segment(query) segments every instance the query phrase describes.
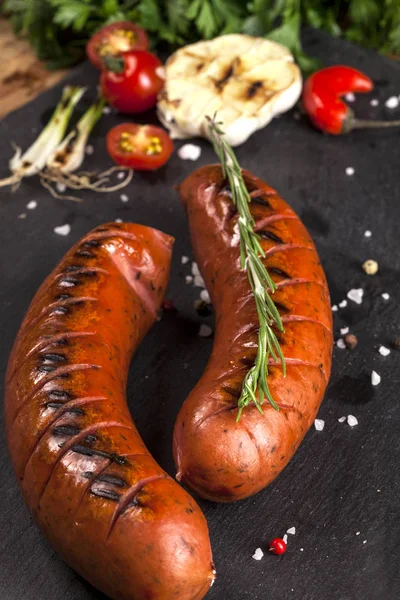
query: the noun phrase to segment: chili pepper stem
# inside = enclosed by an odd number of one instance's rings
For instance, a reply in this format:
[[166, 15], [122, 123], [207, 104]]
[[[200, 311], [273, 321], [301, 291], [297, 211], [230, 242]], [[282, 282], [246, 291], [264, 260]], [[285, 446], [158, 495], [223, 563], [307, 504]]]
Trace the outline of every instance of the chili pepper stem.
[[376, 128], [380, 128], [393, 127], [400, 126], [400, 120], [386, 121], [381, 121], [363, 120], [355, 119], [350, 121], [350, 129]]
[[342, 125], [340, 133], [345, 134], [355, 129], [380, 128], [384, 128], [395, 127], [400, 126], [400, 119], [388, 121], [375, 120], [357, 119], [351, 109], [347, 107], [347, 113]]

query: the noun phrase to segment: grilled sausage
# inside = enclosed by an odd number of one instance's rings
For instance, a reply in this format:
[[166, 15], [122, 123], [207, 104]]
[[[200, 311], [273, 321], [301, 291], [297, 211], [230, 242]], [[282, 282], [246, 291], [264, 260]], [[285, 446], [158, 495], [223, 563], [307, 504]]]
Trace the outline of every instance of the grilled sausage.
[[174, 455], [178, 473], [177, 477], [204, 498], [224, 502], [230, 502], [251, 496], [269, 484], [289, 462], [317, 414], [330, 374], [332, 346], [332, 319], [328, 287], [313, 241], [297, 215], [268, 185], [248, 172], [244, 172], [245, 183], [252, 199], [250, 207], [266, 255], [264, 263], [278, 288], [272, 296], [282, 318], [285, 333], [276, 332], [286, 360], [287, 375], [284, 379], [281, 366], [270, 359], [268, 383], [273, 397], [279, 406], [278, 412], [265, 400], [262, 415], [254, 405], [246, 408], [237, 424], [237, 405], [244, 377], [254, 363], [257, 349], [257, 330], [259, 322], [247, 275], [240, 267], [237, 215], [229, 189], [219, 166], [208, 166], [199, 169], [186, 179], [180, 187], [182, 201], [187, 211], [195, 257], [210, 294], [216, 316], [216, 329], [212, 354], [203, 375], [181, 408], [174, 430]]
[[168, 279], [173, 239], [159, 231], [139, 225], [110, 223], [99, 227], [87, 235], [69, 252], [42, 285], [33, 300], [16, 339], [8, 365], [6, 389], [6, 426], [9, 451], [26, 503], [44, 534], [65, 560], [83, 577], [114, 600], [196, 600], [204, 597], [214, 577], [207, 525], [201, 510], [189, 495], [163, 471], [150, 455], [132, 421], [125, 397], [125, 387], [131, 355], [156, 318]]

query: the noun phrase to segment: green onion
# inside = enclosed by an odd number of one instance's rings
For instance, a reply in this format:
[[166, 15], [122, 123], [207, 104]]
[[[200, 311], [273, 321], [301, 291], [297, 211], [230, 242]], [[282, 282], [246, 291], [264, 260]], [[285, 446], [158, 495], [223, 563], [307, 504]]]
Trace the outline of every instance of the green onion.
[[104, 98], [99, 98], [86, 112], [78, 122], [75, 127], [55, 149], [47, 160], [46, 166], [53, 174], [58, 172], [64, 174], [74, 172], [81, 166], [84, 159], [86, 145], [90, 134], [94, 126], [101, 116], [105, 103]]
[[15, 155], [10, 161], [9, 165], [12, 175], [6, 179], [0, 180], [0, 186], [17, 184], [25, 177], [32, 176], [42, 171], [46, 164], [49, 157], [54, 151], [60, 143], [64, 136], [72, 113], [74, 108], [86, 90], [84, 87], [66, 86], [63, 91], [62, 97], [55, 110], [50, 120], [39, 136], [30, 148], [22, 155], [21, 149], [17, 147]]

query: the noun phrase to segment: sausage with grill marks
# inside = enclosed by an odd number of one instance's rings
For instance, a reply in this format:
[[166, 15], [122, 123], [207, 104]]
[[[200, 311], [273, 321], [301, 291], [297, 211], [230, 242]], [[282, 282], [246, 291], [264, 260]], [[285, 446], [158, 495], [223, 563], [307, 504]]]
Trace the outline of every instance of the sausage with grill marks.
[[287, 377], [283, 377], [281, 365], [269, 360], [268, 384], [279, 411], [264, 400], [262, 415], [253, 404], [244, 409], [240, 421], [236, 423], [238, 402], [244, 377], [254, 362], [257, 351], [258, 315], [246, 272], [240, 268], [239, 240], [236, 210], [232, 203], [231, 194], [219, 166], [206, 166], [197, 170], [180, 185], [181, 198], [187, 213], [195, 257], [210, 294], [216, 317], [216, 329], [212, 354], [203, 375], [181, 408], [174, 430], [174, 455], [179, 479], [204, 498], [216, 501], [230, 502], [251, 496], [269, 484], [289, 462], [315, 418], [330, 376], [332, 345], [332, 320], [329, 293], [324, 273], [311, 237], [295, 212], [262, 180], [245, 171], [244, 180], [252, 198], [250, 208], [265, 256], [264, 263], [278, 288], [272, 297], [279, 312], [285, 329], [284, 333], [275, 331], [286, 359]]
[[8, 445], [13, 464], [27, 505], [45, 535], [65, 560], [87, 580], [114, 600], [197, 600], [203, 598], [214, 578], [214, 573], [206, 521], [200, 509], [190, 496], [163, 471], [150, 455], [132, 421], [125, 398], [126, 379], [132, 354], [156, 318], [167, 285], [173, 239], [159, 231], [139, 225], [110, 223], [97, 228], [81, 240], [64, 258], [42, 285], [33, 300], [19, 332], [10, 357], [7, 374], [5, 410]]

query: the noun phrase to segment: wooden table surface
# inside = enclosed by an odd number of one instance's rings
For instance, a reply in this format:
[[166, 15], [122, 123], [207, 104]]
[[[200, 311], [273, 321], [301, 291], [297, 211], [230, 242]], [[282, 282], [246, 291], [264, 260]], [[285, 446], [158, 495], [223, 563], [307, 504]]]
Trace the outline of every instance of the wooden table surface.
[[29, 101], [44, 90], [56, 84], [65, 74], [65, 70], [50, 71], [46, 69], [45, 64], [37, 59], [28, 41], [21, 38], [16, 37], [9, 22], [5, 19], [0, 19], [0, 54], [1, 58], [0, 67], [0, 118]]

